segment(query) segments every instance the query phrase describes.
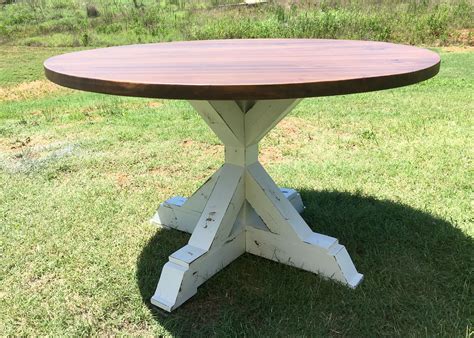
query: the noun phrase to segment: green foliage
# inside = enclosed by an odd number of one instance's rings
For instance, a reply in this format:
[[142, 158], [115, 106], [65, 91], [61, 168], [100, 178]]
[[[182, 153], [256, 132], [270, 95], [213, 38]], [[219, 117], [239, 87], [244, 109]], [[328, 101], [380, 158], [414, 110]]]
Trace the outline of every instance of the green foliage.
[[11, 4], [13, 5], [4, 6], [0, 13], [1, 13], [1, 21], [3, 25], [8, 26], [25, 25], [36, 19], [35, 12], [30, 9], [29, 7], [16, 4]]
[[[198, 39], [273, 37], [338, 38], [390, 41], [414, 44], [440, 44], [461, 43], [474, 44], [470, 38], [459, 41], [458, 29], [473, 29], [474, 4], [466, 0], [420, 0], [386, 2], [370, 1], [359, 1], [349, 2], [342, 0], [301, 3], [290, 8], [273, 3], [253, 7], [231, 6], [217, 7], [230, 1], [150, 1], [113, 1], [97, 0], [94, 4], [101, 14], [96, 18], [87, 18], [85, 5], [80, 1], [50, 0], [37, 1], [28, 0], [0, 7], [0, 41], [16, 44], [38, 44], [48, 46], [84, 45], [84, 34], [88, 35], [87, 46], [113, 45], [128, 43]], [[62, 34], [66, 37], [61, 41], [49, 38], [51, 34]]]
[[450, 19], [449, 14], [449, 7], [445, 6], [437, 6], [435, 11], [427, 18], [427, 24], [430, 34], [437, 38], [445, 37], [448, 27], [448, 20]]

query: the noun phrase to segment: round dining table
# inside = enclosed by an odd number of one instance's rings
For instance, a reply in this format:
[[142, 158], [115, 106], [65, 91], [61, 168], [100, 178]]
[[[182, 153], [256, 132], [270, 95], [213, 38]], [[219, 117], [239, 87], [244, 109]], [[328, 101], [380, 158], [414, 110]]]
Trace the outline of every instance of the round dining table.
[[439, 72], [440, 58], [436, 53], [422, 48], [382, 42], [310, 39], [245, 39], [192, 41], [131, 45], [80, 51], [52, 57], [44, 62], [46, 78], [65, 87], [100, 93], [138, 97], [188, 100], [225, 146], [225, 162], [190, 198], [175, 196], [160, 204], [151, 221], [158, 225], [191, 233], [188, 244], [170, 255], [168, 262], [164, 265], [151, 303], [167, 311], [173, 311], [195, 294], [200, 285], [245, 252], [315, 273], [354, 288], [362, 281], [363, 275], [358, 272], [345, 247], [335, 238], [312, 231], [300, 214], [304, 208], [300, 195], [293, 189], [279, 188], [258, 160], [258, 142], [304, 98], [367, 92], [409, 85], [431, 78]]

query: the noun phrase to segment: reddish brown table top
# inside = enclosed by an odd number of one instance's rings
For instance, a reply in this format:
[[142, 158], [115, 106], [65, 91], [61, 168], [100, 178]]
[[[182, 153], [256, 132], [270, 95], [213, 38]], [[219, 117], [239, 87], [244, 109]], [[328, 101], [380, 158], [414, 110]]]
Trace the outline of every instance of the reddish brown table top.
[[441, 60], [436, 53], [417, 47], [380, 42], [303, 39], [254, 39], [250, 40], [221, 40], [178, 42], [122, 46], [82, 51], [52, 57], [44, 63], [46, 76], [55, 83], [76, 89], [111, 94], [157, 98], [194, 99], [277, 99], [335, 95], [378, 90], [408, 85], [425, 80], [437, 74]]

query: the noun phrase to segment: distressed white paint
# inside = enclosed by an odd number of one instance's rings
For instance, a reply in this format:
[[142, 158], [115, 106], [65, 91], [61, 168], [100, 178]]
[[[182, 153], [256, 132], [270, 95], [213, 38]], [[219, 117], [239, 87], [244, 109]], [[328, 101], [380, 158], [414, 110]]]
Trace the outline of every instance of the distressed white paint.
[[[202, 213], [204, 206], [200, 209], [202, 211], [197, 211], [190, 206], [188, 202], [197, 196], [201, 197], [203, 196], [197, 193], [199, 190], [189, 198], [178, 196], [173, 197], [162, 203], [153, 217], [150, 221], [152, 224], [166, 228], [170, 228], [190, 233], [192, 233]], [[284, 196], [300, 214], [303, 212], [305, 207], [304, 206], [300, 195], [296, 190], [288, 188], [279, 188]], [[250, 208], [248, 217], [253, 220], [255, 220], [257, 216], [253, 208]], [[205, 185], [212, 180], [210, 178], [205, 184]], [[217, 171], [214, 175], [218, 173]]]
[[[181, 260], [182, 259], [177, 252], [170, 256], [170, 261], [164, 265], [158, 285], [155, 293], [151, 299], [151, 303], [167, 311], [171, 311], [193, 296], [197, 291], [197, 287], [238, 257], [245, 252], [245, 232], [243, 230], [219, 248], [205, 253], [189, 263]], [[197, 250], [189, 245], [186, 245], [183, 249], [190, 249], [192, 252]]]
[[231, 164], [224, 164], [215, 187], [200, 217], [189, 241], [189, 244], [203, 249], [207, 251], [213, 246], [219, 246], [221, 242], [226, 240], [230, 232], [245, 199], [245, 192], [243, 178], [244, 171], [242, 167]]
[[[311, 242], [289, 239], [273, 233], [248, 226], [246, 229], [246, 251], [253, 254], [304, 270], [316, 273], [329, 278], [336, 280], [353, 288], [359, 284], [363, 277], [360, 273], [357, 272], [344, 246], [337, 243], [337, 239], [318, 234], [313, 234], [317, 236], [323, 236], [322, 246], [319, 241]], [[326, 242], [324, 237], [328, 237], [330, 240]], [[333, 243], [328, 246], [329, 242]]]
[[323, 275], [352, 287], [358, 286], [363, 277], [356, 269], [346, 249], [334, 238], [313, 232], [299, 214], [304, 208], [299, 194], [291, 189], [279, 189], [258, 161], [258, 142], [297, 104], [298, 100], [271, 100], [267, 101], [191, 101], [193, 106], [225, 145], [225, 163], [191, 198], [175, 197], [163, 203], [152, 219], [154, 223], [192, 233], [188, 244], [171, 255], [164, 267], [155, 293], [151, 300], [153, 304], [167, 311], [173, 310], [195, 294], [198, 286], [242, 254], [246, 252]]

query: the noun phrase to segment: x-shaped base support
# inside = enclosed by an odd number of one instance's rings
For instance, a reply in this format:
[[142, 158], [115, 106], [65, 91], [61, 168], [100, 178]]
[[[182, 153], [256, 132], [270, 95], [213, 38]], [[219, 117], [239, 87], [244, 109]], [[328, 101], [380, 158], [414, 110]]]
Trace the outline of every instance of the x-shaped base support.
[[175, 197], [162, 204], [151, 222], [167, 227], [192, 233], [188, 244], [172, 254], [163, 269], [156, 291], [151, 300], [153, 304], [167, 311], [172, 311], [195, 294], [200, 285], [239, 256], [246, 252], [316, 273], [354, 287], [360, 283], [363, 277], [355, 268], [347, 251], [335, 238], [313, 232], [299, 214], [303, 209], [301, 198], [294, 190], [279, 188], [258, 161], [258, 142], [297, 104], [298, 100], [243, 101], [190, 101], [193, 106], [225, 145], [225, 164], [200, 188], [189, 198]]

